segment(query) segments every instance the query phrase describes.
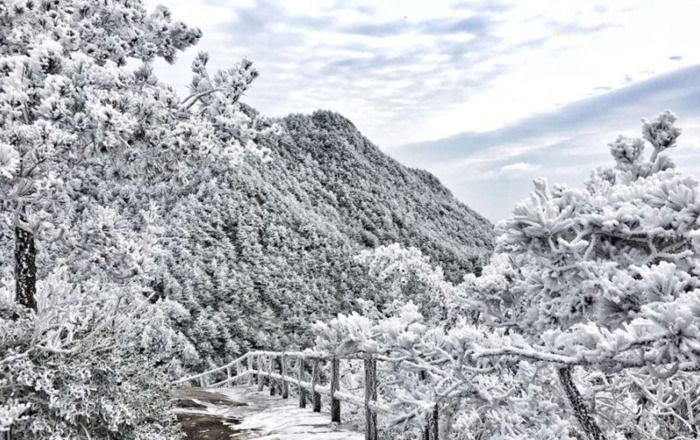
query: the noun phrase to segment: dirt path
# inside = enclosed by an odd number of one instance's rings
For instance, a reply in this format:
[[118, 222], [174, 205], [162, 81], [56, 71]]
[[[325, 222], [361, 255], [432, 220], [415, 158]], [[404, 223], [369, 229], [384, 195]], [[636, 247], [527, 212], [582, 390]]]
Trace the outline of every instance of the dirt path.
[[176, 413], [189, 440], [242, 440], [246, 439], [271, 440], [362, 440], [365, 436], [349, 426], [332, 424], [328, 413], [314, 413], [309, 409], [298, 409], [296, 398], [284, 399], [259, 393], [252, 386], [232, 389], [217, 389], [181, 388], [172, 392], [177, 406]]
[[238, 434], [242, 432], [234, 427], [242, 422], [240, 417], [236, 417], [233, 413], [233, 409], [245, 405], [245, 403], [234, 401], [219, 393], [196, 388], [178, 388], [172, 393], [176, 408], [175, 412], [188, 440], [217, 440], [230, 439], [232, 434]]

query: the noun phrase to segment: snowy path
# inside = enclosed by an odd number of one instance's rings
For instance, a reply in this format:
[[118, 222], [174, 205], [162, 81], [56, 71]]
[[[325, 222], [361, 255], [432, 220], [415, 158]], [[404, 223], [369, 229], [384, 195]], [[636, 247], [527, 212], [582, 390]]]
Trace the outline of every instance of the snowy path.
[[292, 396], [287, 400], [259, 393], [252, 387], [239, 387], [230, 389], [213, 389], [183, 388], [175, 390], [172, 394], [178, 403], [177, 414], [187, 434], [187, 440], [259, 439], [264, 440], [363, 440], [364, 435], [345, 426], [332, 424], [328, 412], [314, 413], [310, 408], [302, 409], [298, 408], [298, 400]]

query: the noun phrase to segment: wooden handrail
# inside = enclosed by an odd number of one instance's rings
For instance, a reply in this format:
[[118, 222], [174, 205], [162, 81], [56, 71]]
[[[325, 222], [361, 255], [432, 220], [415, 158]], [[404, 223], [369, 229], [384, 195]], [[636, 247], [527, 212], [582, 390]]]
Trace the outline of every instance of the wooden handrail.
[[[188, 382], [205, 377], [209, 375], [229, 369], [233, 366], [247, 359], [251, 356], [275, 357], [283, 355], [287, 357], [308, 360], [330, 360], [335, 359], [358, 360], [364, 359], [366, 355], [335, 356], [329, 353], [309, 351], [301, 351], [293, 352], [261, 351], [251, 351], [236, 359], [224, 365], [193, 375], [176, 380], [172, 383], [176, 385]], [[390, 360], [384, 359], [377, 357], [378, 360]]]
[[[299, 408], [306, 408], [307, 396], [311, 400], [314, 411], [321, 412], [321, 395], [331, 398], [331, 420], [336, 423], [340, 423], [340, 402], [365, 408], [365, 440], [378, 440], [377, 414], [395, 415], [389, 406], [381, 404], [377, 401], [377, 375], [376, 368], [377, 362], [394, 362], [401, 361], [406, 364], [405, 360], [392, 359], [384, 356], [365, 353], [357, 353], [347, 356], [337, 356], [327, 353], [308, 350], [301, 352], [251, 351], [225, 365], [176, 380], [173, 384], [178, 385], [198, 380], [201, 387], [208, 386], [214, 388], [235, 384], [246, 378], [254, 378], [258, 385], [258, 390], [262, 391], [265, 385], [265, 379], [269, 380], [272, 396], [276, 390], [273, 381], [279, 381], [282, 398], [289, 398], [289, 384], [295, 386], [299, 396]], [[340, 359], [349, 360], [362, 360], [364, 365], [365, 382], [364, 387], [364, 398], [355, 396], [340, 390]], [[423, 440], [438, 440], [438, 404], [434, 403], [426, 417], [423, 429]], [[331, 361], [331, 375], [329, 387], [320, 384], [321, 362]], [[288, 375], [287, 362], [288, 358], [295, 358], [297, 365], [297, 379]], [[206, 377], [226, 371], [227, 378], [207, 386]], [[304, 381], [305, 370], [310, 361], [312, 368], [310, 381]], [[416, 371], [420, 366], [408, 362], [410, 371]], [[235, 375], [231, 370], [235, 367]], [[276, 364], [278, 372], [274, 371]]]
[[250, 353], [246, 353], [246, 354], [231, 362], [227, 364], [207, 371], [180, 379], [172, 383], [175, 385], [192, 381], [193, 380], [205, 377], [211, 374], [221, 371], [226, 370], [232, 366], [233, 366], [245, 359], [247, 359]]
[[242, 378], [251, 376], [253, 373], [249, 371], [245, 371], [245, 372], [229, 377], [228, 378], [216, 383], [209, 385], [207, 387], [214, 388], [222, 387], [231, 383], [234, 383]]

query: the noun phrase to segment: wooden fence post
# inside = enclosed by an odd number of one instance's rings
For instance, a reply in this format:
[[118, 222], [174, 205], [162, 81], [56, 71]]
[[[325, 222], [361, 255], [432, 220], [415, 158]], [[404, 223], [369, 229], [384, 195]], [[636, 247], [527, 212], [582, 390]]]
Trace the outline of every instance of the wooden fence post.
[[227, 381], [226, 383], [228, 387], [231, 387], [231, 377], [232, 379], [231, 370], [231, 366], [229, 365], [228, 364], [226, 368], [227, 374]]
[[377, 415], [370, 407], [370, 403], [376, 403], [377, 399], [377, 386], [376, 363], [376, 359], [369, 356], [364, 359], [365, 381], [365, 409], [366, 423], [365, 440], [378, 440], [377, 423]]
[[256, 368], [258, 361], [259, 363], [257, 356], [252, 356], [251, 359], [251, 369], [253, 373], [252, 376], [254, 385], [255, 384], [257, 384], [259, 379]]
[[263, 356], [258, 354], [257, 359], [257, 367], [258, 389], [259, 393], [263, 390], [264, 386], [264, 379], [262, 375], [262, 368]]
[[298, 361], [298, 380], [300, 384], [298, 388], [299, 394], [299, 408], [306, 408], [306, 390], [300, 385], [303, 380], [305, 365], [305, 359], [299, 356]]
[[321, 412], [321, 395], [316, 391], [316, 387], [320, 379], [320, 361], [316, 357], [313, 361], [312, 375], [311, 388], [313, 407], [313, 412]]
[[200, 388], [205, 388], [205, 383], [204, 376], [201, 376], [199, 379], [200, 384]]
[[335, 393], [339, 391], [340, 387], [340, 360], [334, 357], [331, 362], [331, 382], [330, 386], [331, 398], [331, 421], [336, 423], [340, 423], [340, 419], [341, 409], [340, 400], [336, 399]]
[[273, 380], [272, 374], [274, 373], [274, 356], [270, 356], [268, 360], [268, 371], [269, 375], [268, 376], [270, 388], [270, 396], [275, 396], [276, 394], [277, 386], [277, 382], [274, 378]]
[[438, 433], [438, 405], [439, 404], [435, 403], [431, 412], [427, 415], [425, 423], [423, 436], [423, 440], [439, 440]]
[[280, 361], [280, 369], [282, 377], [282, 399], [288, 399], [289, 395], [289, 389], [288, 384], [286, 379], [287, 375], [287, 362], [285, 353], [283, 352], [279, 359]]

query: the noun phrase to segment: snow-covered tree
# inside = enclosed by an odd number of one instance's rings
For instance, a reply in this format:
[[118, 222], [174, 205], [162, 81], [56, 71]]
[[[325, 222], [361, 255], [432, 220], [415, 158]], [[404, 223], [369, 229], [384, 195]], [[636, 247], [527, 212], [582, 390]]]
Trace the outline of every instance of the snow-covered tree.
[[[242, 111], [238, 99], [257, 74], [247, 60], [208, 79], [205, 54], [196, 59], [193, 95], [182, 102], [175, 92], [153, 75], [151, 63], [157, 56], [171, 62], [177, 53], [198, 42], [200, 31], [173, 21], [167, 9], [160, 7], [148, 14], [141, 1], [112, 0], [96, 2], [89, 0], [32, 1], [13, 0], [0, 3], [0, 187], [1, 219], [14, 232], [14, 275], [2, 266], [0, 329], [0, 432], [13, 428], [14, 438], [177, 438], [172, 418], [166, 414], [169, 404], [164, 366], [175, 372], [199, 357], [193, 346], [174, 328], [176, 322], [189, 319], [189, 310], [163, 296], [157, 285], [169, 250], [164, 246], [163, 225], [157, 204], [212, 164], [227, 168], [245, 151], [265, 152], [255, 145], [256, 123]], [[19, 306], [9, 303], [14, 296]]]
[[[609, 146], [617, 165], [612, 169], [595, 169], [583, 190], [560, 185], [550, 186], [543, 180], [537, 180], [531, 197], [515, 207], [514, 215], [499, 226], [498, 254], [481, 278], [469, 277], [470, 290], [483, 301], [485, 319], [522, 336], [522, 340], [509, 346], [484, 350], [480, 355], [497, 356], [507, 353], [523, 358], [557, 365], [561, 384], [584, 431], [593, 439], [604, 439], [607, 433], [626, 431], [634, 437], [669, 438], [676, 436], [698, 436], [696, 415], [700, 401], [679, 399], [676, 390], [697, 388], [697, 378], [684, 372], [700, 371], [700, 209], [698, 181], [677, 171], [665, 151], [675, 146], [680, 130], [674, 126], [676, 117], [669, 111], [651, 120], [643, 120], [643, 139], [619, 138]], [[603, 383], [618, 383], [607, 387], [620, 406], [636, 407], [639, 412], [617, 431], [618, 419], [601, 428], [602, 414], [597, 417], [575, 384], [572, 371], [578, 365], [585, 371], [606, 373], [583, 390], [589, 394]], [[651, 155], [645, 156], [645, 148], [651, 148]]]
[[127, 60], [136, 59], [148, 63], [157, 56], [172, 61], [177, 53], [197, 42], [201, 32], [174, 21], [163, 7], [148, 15], [141, 2], [69, 0], [52, 2], [14, 0], [0, 4], [0, 188], [6, 221], [15, 229], [16, 295], [19, 304], [36, 309], [35, 236], [61, 227], [56, 218], [71, 189], [71, 182], [66, 181], [65, 171], [88, 163], [95, 157], [102, 155], [123, 159], [117, 164], [110, 164], [122, 172], [133, 172], [134, 168], [142, 166], [140, 150], [161, 148], [168, 143], [178, 109], [177, 100], [172, 91], [154, 81], [147, 63], [136, 73], [126, 67]]
[[462, 319], [450, 326], [436, 325], [432, 319], [421, 314], [417, 305], [410, 302], [385, 316], [370, 318], [357, 314], [341, 315], [327, 323], [317, 323], [312, 327], [316, 337], [316, 349], [340, 357], [374, 356], [379, 362], [379, 385], [380, 401], [391, 406], [394, 416], [389, 419], [389, 437], [394, 438], [415, 438], [404, 434], [411, 431], [406, 427], [417, 427], [429, 421], [434, 409], [438, 408], [441, 438], [472, 440], [480, 439], [523, 440], [535, 438], [551, 440], [575, 438], [569, 435], [570, 425], [559, 409], [564, 400], [554, 391], [553, 379], [540, 374], [542, 367], [526, 361], [502, 359], [494, 364], [490, 358], [474, 360], [470, 356], [481, 347], [499, 345], [507, 338], [503, 329], [497, 330]]
[[387, 246], [383, 246], [361, 252], [355, 259], [367, 267], [369, 275], [385, 282], [386, 286], [383, 290], [379, 299], [383, 314], [390, 314], [402, 307], [408, 302], [412, 302], [420, 307], [422, 315], [427, 317], [434, 324], [446, 324], [457, 316], [454, 300], [457, 296], [457, 289], [455, 285], [446, 280], [441, 267], [433, 265], [429, 257], [425, 256], [419, 249], [413, 247], [405, 248], [395, 243]]
[[[0, 433], [9, 433], [12, 440], [40, 438], [53, 439], [145, 439], [172, 440], [180, 438], [179, 429], [170, 410], [169, 379], [157, 365], [160, 360], [150, 354], [157, 350], [168, 350], [167, 338], [162, 337], [163, 330], [157, 330], [159, 318], [147, 300], [130, 297], [116, 297], [109, 292], [103, 292], [99, 285], [77, 286], [57, 277], [39, 282], [38, 297], [40, 305], [37, 314], [13, 302], [7, 286], [0, 286], [0, 410]], [[161, 333], [157, 339], [163, 344], [146, 351], [140, 348], [140, 338], [154, 342], [153, 333]]]
[[[176, 53], [196, 43], [202, 33], [179, 22], [173, 22], [167, 9], [160, 7], [149, 15], [140, 1], [107, 1], [65, 0], [57, 2], [18, 1], [0, 4], [0, 67], [0, 186], [6, 219], [16, 230], [16, 267], [17, 299], [22, 304], [35, 309], [35, 235], [57, 236], [62, 226], [62, 207], [93, 180], [121, 178], [147, 182], [167, 171], [170, 178], [186, 179], [195, 174], [193, 160], [210, 157], [226, 163], [236, 159], [244, 149], [265, 153], [254, 144], [256, 131], [250, 118], [241, 110], [238, 100], [257, 74], [248, 60], [210, 77], [206, 70], [207, 56], [203, 53], [195, 60], [192, 96], [181, 101], [171, 88], [159, 82], [152, 72], [151, 63], [156, 56], [173, 62]], [[135, 71], [126, 66], [128, 59], [142, 63]]]

